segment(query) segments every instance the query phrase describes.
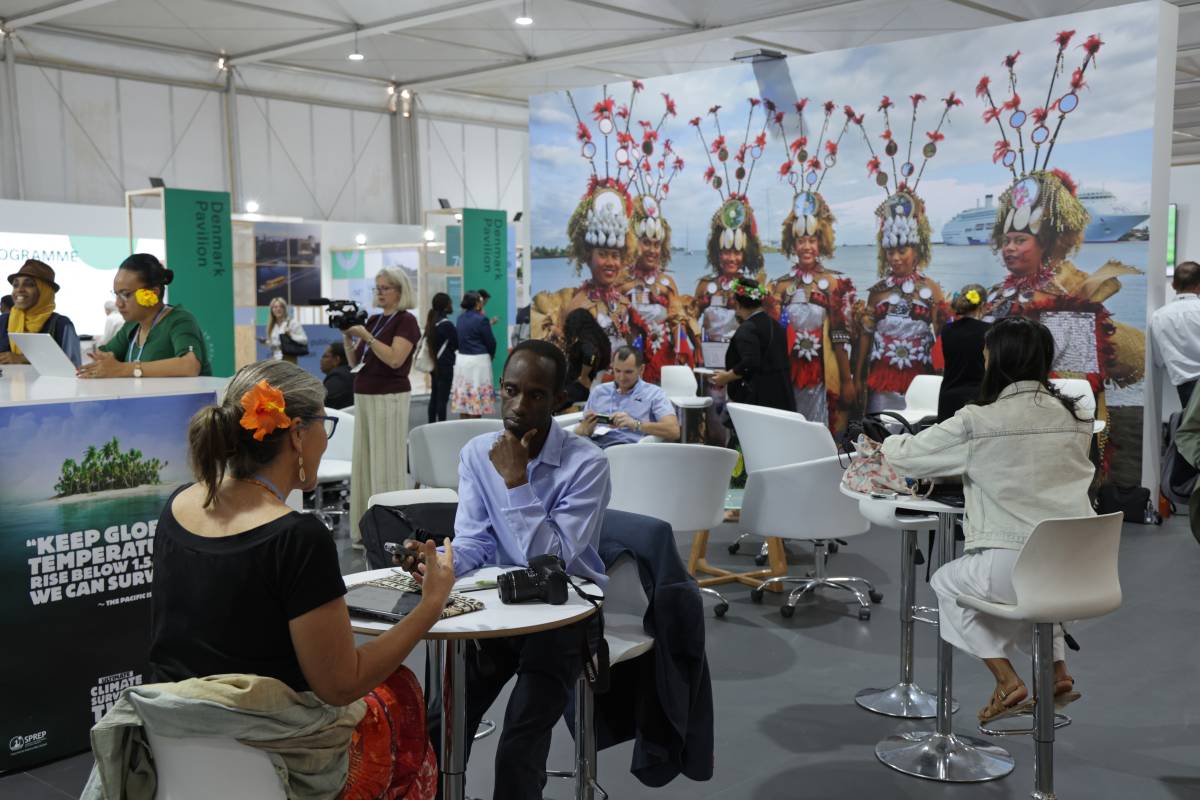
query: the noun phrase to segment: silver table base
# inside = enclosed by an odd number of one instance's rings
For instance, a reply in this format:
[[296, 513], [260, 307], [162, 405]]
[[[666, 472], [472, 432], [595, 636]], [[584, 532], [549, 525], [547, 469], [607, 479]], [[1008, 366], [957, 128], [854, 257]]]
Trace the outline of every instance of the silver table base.
[[[938, 663], [938, 689], [935, 730], [900, 733], [889, 737], [876, 745], [876, 755], [883, 764], [904, 774], [944, 782], [982, 782], [1004, 777], [1014, 769], [1015, 762], [1008, 752], [981, 739], [953, 734], [951, 721], [952, 705], [953, 647], [939, 636]], [[939, 513], [938, 534], [940, 542], [942, 565], [954, 559], [955, 552], [954, 529], [954, 513]]]

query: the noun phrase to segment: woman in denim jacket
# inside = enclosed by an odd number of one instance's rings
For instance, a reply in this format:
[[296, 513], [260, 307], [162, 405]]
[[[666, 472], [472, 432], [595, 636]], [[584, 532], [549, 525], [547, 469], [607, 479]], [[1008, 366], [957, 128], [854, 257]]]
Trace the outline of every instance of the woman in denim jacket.
[[[882, 445], [884, 457], [902, 474], [916, 478], [962, 475], [966, 510], [964, 555], [938, 569], [930, 583], [939, 600], [942, 639], [983, 660], [997, 681], [994, 694], [978, 715], [981, 723], [1011, 713], [1027, 704], [1028, 691], [1010, 661], [1018, 649], [1028, 651], [1031, 638], [1030, 624], [1005, 620], [956, 605], [961, 595], [1002, 603], [1016, 603], [1011, 574], [1018, 553], [1037, 525], [1045, 519], [1094, 515], [1087, 493], [1096, 471], [1089, 457], [1093, 420], [1081, 418], [1072, 399], [1060, 396], [1048, 382], [1055, 340], [1043, 324], [1019, 316], [996, 321], [985, 337], [985, 373], [978, 402], [961, 408], [953, 417], [916, 435], [890, 436]], [[1062, 629], [1056, 625], [1054, 641], [1055, 699], [1060, 706], [1078, 698], [1066, 666]]]

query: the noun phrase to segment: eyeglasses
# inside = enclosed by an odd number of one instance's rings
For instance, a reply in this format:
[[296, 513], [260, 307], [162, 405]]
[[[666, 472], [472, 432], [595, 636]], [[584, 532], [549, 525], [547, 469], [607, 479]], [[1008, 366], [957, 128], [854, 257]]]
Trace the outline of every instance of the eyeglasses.
[[332, 438], [337, 428], [338, 421], [337, 417], [321, 415], [305, 416], [305, 420], [322, 420], [327, 440]]
[[115, 298], [127, 302], [133, 299], [137, 290], [121, 291], [114, 291], [110, 292]]
[[397, 291], [396, 287], [388, 285], [377, 285], [375, 288], [376, 293], [381, 293], [388, 292]]

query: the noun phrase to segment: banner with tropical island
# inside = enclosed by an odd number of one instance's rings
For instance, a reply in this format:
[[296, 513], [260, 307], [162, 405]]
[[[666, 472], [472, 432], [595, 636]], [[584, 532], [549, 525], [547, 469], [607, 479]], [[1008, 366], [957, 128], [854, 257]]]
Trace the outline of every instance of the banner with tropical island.
[[24, 768], [88, 748], [88, 732], [126, 687], [143, 683], [150, 626], [149, 607], [154, 535], [159, 516], [169, 495], [189, 478], [186, 432], [192, 414], [215, 399], [207, 393], [0, 407], [0, 436], [9, 457], [0, 477], [0, 636], [11, 647], [0, 663], [0, 704], [5, 709], [0, 726], [0, 772]]

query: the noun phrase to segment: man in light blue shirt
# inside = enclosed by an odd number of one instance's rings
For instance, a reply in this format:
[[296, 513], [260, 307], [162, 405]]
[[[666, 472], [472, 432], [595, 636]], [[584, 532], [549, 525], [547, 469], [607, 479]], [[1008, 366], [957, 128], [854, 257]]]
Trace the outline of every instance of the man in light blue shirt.
[[[554, 553], [564, 560], [568, 573], [604, 585], [608, 582], [597, 549], [602, 520], [611, 492], [607, 459], [595, 445], [560, 429], [551, 414], [565, 399], [566, 360], [559, 348], [541, 340], [525, 340], [512, 350], [500, 384], [504, 431], [475, 437], [460, 452], [459, 497], [453, 545], [456, 574], [462, 574], [488, 564], [527, 565], [531, 557]], [[494, 800], [540, 800], [546, 779], [545, 771], [552, 730], [564, 710], [586, 657], [585, 640], [590, 648], [601, 636], [596, 616], [574, 625], [524, 636], [477, 641], [478, 657], [468, 658], [466, 701], [468, 751], [481, 718], [513, 676], [518, 678], [509, 701], [495, 757]], [[429, 716], [432, 741], [439, 741], [440, 717], [434, 712]]]
[[602, 448], [620, 444], [636, 443], [647, 435], [654, 435], [670, 442], [678, 442], [680, 435], [680, 429], [673, 405], [661, 387], [643, 381], [644, 357], [641, 351], [624, 345], [616, 350], [612, 358], [613, 381], [601, 384], [593, 384], [582, 420], [575, 428], [579, 435], [589, 437]]

